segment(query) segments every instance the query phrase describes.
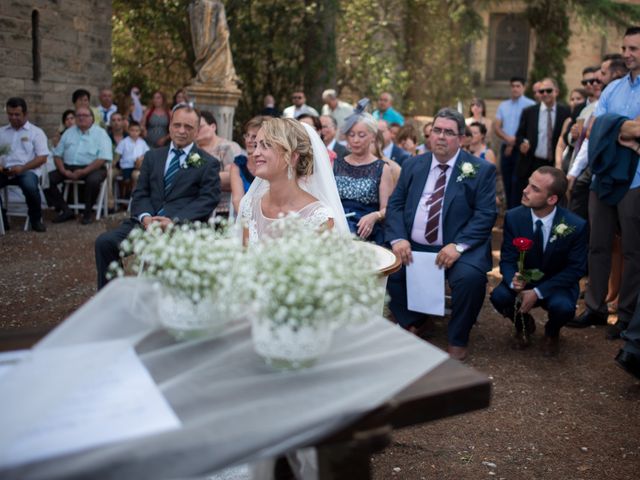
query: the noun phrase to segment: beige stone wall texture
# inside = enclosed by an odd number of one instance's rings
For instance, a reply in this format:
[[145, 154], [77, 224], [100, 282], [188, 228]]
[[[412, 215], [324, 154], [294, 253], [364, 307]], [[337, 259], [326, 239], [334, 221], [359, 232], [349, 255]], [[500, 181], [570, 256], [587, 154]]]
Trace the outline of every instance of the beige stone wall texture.
[[[97, 105], [97, 92], [103, 86], [111, 86], [111, 25], [112, 6], [110, 0], [0, 0], [0, 98], [3, 106], [10, 96], [23, 96], [28, 104], [30, 121], [43, 128], [50, 138], [59, 126], [62, 112], [71, 106], [71, 93], [78, 88], [84, 88], [92, 92], [92, 105]], [[32, 12], [39, 11], [39, 25], [41, 76], [38, 81], [33, 81], [32, 42]], [[7, 124], [6, 116], [0, 120], [0, 124]]]

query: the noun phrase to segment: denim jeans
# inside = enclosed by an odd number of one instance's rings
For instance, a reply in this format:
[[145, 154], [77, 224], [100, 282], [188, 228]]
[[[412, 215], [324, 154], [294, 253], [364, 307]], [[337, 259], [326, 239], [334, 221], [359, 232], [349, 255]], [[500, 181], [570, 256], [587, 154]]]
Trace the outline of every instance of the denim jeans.
[[[23, 173], [9, 177], [3, 174], [0, 174], [0, 189], [5, 187], [8, 185], [15, 185], [19, 186], [26, 200], [29, 218], [32, 223], [41, 221], [41, 217], [42, 213], [41, 208], [41, 200], [39, 188], [39, 177], [32, 171], [27, 171]], [[1, 207], [5, 209], [6, 205]], [[0, 204], [2, 201], [0, 197]]]

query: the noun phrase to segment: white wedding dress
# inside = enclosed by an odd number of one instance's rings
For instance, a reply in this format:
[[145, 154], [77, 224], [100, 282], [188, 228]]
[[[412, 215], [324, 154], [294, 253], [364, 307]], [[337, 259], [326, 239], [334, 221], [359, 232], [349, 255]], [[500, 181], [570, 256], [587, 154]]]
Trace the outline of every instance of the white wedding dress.
[[[313, 152], [313, 175], [298, 179], [299, 186], [318, 200], [307, 205], [295, 213], [302, 217], [309, 228], [318, 229], [331, 218], [334, 224], [334, 228], [338, 233], [350, 235], [348, 226], [337, 188], [326, 147], [314, 129], [306, 124], [302, 124], [307, 132], [311, 141]], [[269, 181], [256, 177], [245, 196], [241, 200], [237, 222], [248, 229], [249, 235], [248, 245], [252, 245], [260, 241], [267, 233], [271, 224], [279, 219], [267, 218], [263, 213], [261, 205], [263, 196], [269, 189]]]

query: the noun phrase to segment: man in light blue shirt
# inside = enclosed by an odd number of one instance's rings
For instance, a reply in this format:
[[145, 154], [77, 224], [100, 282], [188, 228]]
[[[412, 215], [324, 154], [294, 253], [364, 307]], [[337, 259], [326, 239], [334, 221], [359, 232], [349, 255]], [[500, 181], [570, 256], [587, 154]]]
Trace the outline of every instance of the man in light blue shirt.
[[373, 112], [374, 118], [378, 120], [385, 120], [389, 124], [396, 123], [403, 127], [404, 123], [404, 117], [392, 107], [393, 99], [392, 95], [386, 91], [380, 94], [378, 101], [378, 109]]
[[515, 185], [516, 181], [515, 170], [519, 155], [518, 149], [515, 148], [516, 136], [522, 111], [527, 107], [535, 104], [534, 100], [524, 96], [525, 84], [524, 78], [515, 76], [510, 79], [511, 94], [511, 98], [500, 103], [496, 115], [496, 119], [494, 123], [495, 131], [496, 135], [504, 142], [501, 146], [501, 156], [500, 165], [508, 210], [520, 204], [521, 191], [516, 191]]
[[92, 112], [89, 107], [81, 106], [76, 111], [76, 126], [67, 129], [53, 152], [57, 169], [49, 174], [50, 187], [45, 192], [49, 205], [55, 208], [58, 214], [52, 223], [60, 223], [74, 218], [74, 214], [69, 208], [57, 186], [67, 180], [84, 180], [84, 202], [85, 208], [81, 223], [86, 225], [92, 222], [92, 208], [96, 201], [103, 181], [106, 177], [105, 163], [112, 161], [113, 154], [111, 141], [105, 130], [94, 124]]
[[[572, 326], [581, 327], [600, 324], [606, 326], [608, 314], [606, 300], [611, 264], [611, 256], [614, 234], [618, 228], [622, 239], [622, 253], [624, 264], [620, 286], [618, 305], [618, 322], [608, 328], [607, 338], [612, 339], [619, 338], [622, 331], [626, 329], [634, 314], [636, 307], [640, 282], [640, 249], [638, 241], [638, 235], [640, 231], [640, 218], [637, 213], [640, 202], [640, 162], [630, 180], [630, 185], [621, 200], [615, 206], [604, 202], [593, 189], [593, 182], [588, 205], [591, 222], [589, 257], [589, 282], [585, 297], [586, 311], [575, 319]], [[640, 114], [640, 27], [632, 27], [627, 30], [623, 39], [622, 53], [625, 64], [629, 71], [627, 75], [610, 83], [602, 93], [594, 114], [596, 118], [608, 113], [620, 115], [633, 119], [637, 118]]]

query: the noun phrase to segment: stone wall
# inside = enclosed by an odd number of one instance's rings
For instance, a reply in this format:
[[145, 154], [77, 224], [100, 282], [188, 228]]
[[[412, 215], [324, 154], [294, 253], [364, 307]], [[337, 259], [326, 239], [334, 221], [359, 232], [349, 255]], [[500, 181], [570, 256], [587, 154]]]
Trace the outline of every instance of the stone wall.
[[[97, 93], [101, 86], [109, 86], [111, 82], [111, 23], [112, 8], [110, 0], [0, 0], [0, 98], [3, 106], [10, 96], [23, 96], [28, 104], [30, 120], [44, 129], [49, 136], [53, 135], [60, 124], [60, 118], [63, 111], [71, 106], [71, 93], [78, 88], [84, 88], [92, 92], [92, 105], [97, 105]], [[39, 25], [38, 29], [41, 71], [40, 80], [34, 81], [32, 47], [32, 13], [38, 11]], [[0, 120], [0, 124], [7, 124], [6, 116]]]

